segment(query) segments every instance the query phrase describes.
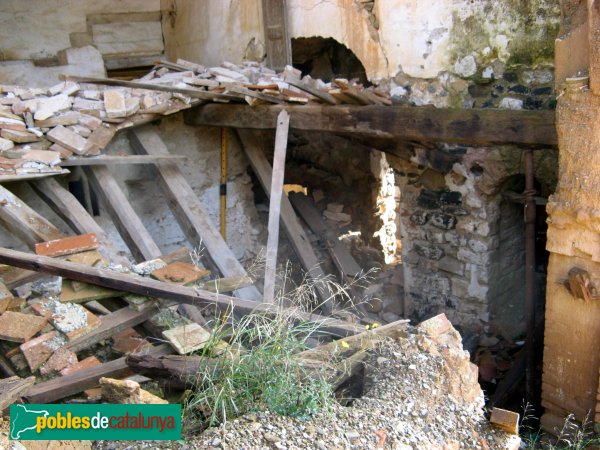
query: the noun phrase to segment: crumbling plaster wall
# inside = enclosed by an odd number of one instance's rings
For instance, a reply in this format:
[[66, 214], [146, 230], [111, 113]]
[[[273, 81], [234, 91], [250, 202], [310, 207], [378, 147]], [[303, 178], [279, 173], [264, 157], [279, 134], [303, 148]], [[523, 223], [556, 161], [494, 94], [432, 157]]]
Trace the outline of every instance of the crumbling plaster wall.
[[[552, 60], [554, 39], [558, 31], [559, 15], [558, 0], [535, 0], [524, 2], [517, 0], [391, 0], [367, 2], [355, 0], [287, 0], [290, 38], [317, 36], [331, 37], [352, 50], [364, 65], [369, 79], [376, 80], [394, 77], [399, 71], [413, 77], [434, 78], [441, 72], [452, 72], [463, 77], [488, 77], [496, 64], [549, 64]], [[261, 59], [264, 55], [264, 38], [260, 0], [207, 0], [200, 8], [196, 3], [183, 0], [162, 0], [163, 26], [168, 57], [180, 57], [209, 64], [217, 64], [224, 60], [239, 62], [243, 59]]]
[[160, 7], [160, 0], [28, 0], [3, 0], [1, 4], [0, 17], [0, 60], [36, 60], [54, 57], [60, 50], [71, 47], [70, 33], [86, 31], [86, 16], [90, 14], [111, 13], [145, 12], [158, 11]]

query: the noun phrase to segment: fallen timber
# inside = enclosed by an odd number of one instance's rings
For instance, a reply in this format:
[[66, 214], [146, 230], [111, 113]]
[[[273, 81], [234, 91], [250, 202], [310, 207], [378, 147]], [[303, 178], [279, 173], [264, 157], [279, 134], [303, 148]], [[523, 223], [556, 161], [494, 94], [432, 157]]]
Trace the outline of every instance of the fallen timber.
[[282, 313], [287, 314], [298, 322], [311, 321], [318, 321], [322, 322], [321, 330], [332, 335], [343, 337], [356, 334], [361, 331], [361, 326], [315, 314], [307, 313], [229, 296], [201, 289], [171, 284], [103, 269], [83, 265], [70, 262], [8, 249], [0, 248], [0, 263], [30, 270], [37, 271], [103, 287], [145, 296], [171, 300], [176, 302], [197, 305], [214, 305], [220, 309], [240, 314], [249, 314], [254, 313], [273, 314]]

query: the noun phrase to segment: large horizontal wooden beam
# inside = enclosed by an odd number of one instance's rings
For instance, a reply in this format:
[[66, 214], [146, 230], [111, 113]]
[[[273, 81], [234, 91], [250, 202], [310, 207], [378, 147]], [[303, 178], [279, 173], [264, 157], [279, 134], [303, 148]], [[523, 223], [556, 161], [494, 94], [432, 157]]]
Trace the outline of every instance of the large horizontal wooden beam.
[[473, 145], [512, 144], [526, 146], [557, 146], [554, 111], [503, 110], [499, 109], [453, 109], [426, 107], [384, 106], [377, 105], [367, 106], [340, 105], [334, 106], [308, 105], [270, 105], [260, 106], [206, 104], [183, 112], [187, 123], [192, 125], [255, 129], [274, 129], [278, 113], [284, 108], [291, 114], [290, 128], [294, 130], [328, 132], [339, 134], [407, 141], [426, 141], [456, 143]]

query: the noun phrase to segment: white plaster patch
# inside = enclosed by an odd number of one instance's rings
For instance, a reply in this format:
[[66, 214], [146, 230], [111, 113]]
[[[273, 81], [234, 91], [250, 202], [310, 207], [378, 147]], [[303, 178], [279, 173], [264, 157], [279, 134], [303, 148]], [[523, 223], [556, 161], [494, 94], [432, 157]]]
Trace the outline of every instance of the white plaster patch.
[[475, 57], [472, 55], [468, 55], [458, 59], [455, 64], [454, 69], [455, 73], [463, 77], [467, 78], [473, 75], [477, 72], [477, 63]]

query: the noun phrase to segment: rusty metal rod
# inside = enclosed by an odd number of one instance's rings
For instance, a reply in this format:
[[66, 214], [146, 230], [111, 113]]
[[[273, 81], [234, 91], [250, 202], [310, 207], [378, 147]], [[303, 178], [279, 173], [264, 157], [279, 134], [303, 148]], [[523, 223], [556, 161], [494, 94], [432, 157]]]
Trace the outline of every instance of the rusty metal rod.
[[524, 193], [525, 197], [524, 213], [525, 229], [525, 264], [526, 278], [525, 283], [526, 329], [527, 334], [525, 346], [526, 360], [526, 395], [528, 402], [534, 403], [535, 387], [535, 345], [534, 341], [535, 329], [536, 288], [535, 271], [535, 246], [536, 210], [534, 180], [534, 167], [533, 150], [527, 149], [524, 154], [525, 160], [525, 189]]

